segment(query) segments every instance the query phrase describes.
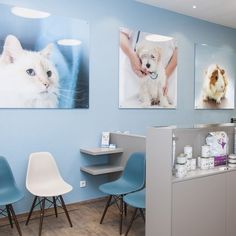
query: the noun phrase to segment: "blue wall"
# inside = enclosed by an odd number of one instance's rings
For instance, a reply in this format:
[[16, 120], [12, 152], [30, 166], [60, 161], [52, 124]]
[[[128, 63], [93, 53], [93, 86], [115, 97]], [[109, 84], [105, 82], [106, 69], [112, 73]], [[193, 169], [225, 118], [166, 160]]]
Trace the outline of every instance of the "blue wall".
[[[226, 46], [236, 50], [236, 31], [231, 29], [220, 26], [138, 3], [128, 0], [85, 0], [50, 0], [33, 1], [29, 0], [4, 0], [0, 2], [48, 11], [53, 14], [83, 19], [89, 22], [91, 42], [90, 49], [90, 108], [82, 110], [28, 110], [0, 109], [0, 138], [1, 154], [7, 157], [12, 167], [19, 186], [25, 189], [25, 180], [28, 158], [30, 152], [46, 150], [52, 152], [56, 158], [58, 164], [64, 178], [74, 186], [74, 190], [64, 198], [68, 202], [76, 202], [101, 196], [96, 187], [106, 180], [105, 176], [95, 178], [81, 173], [79, 169], [81, 165], [97, 161], [90, 158], [86, 158], [80, 154], [79, 148], [99, 145], [101, 131], [128, 130], [134, 133], [145, 134], [147, 126], [158, 125], [227, 122], [234, 114], [234, 110], [194, 110], [194, 43], [205, 43], [215, 46]], [[141, 29], [142, 31], [174, 36], [178, 40], [179, 53], [178, 76], [178, 108], [174, 110], [140, 110], [118, 109], [118, 57], [119, 37], [118, 30], [120, 26], [136, 29]], [[25, 190], [25, 198], [15, 206], [18, 213], [28, 211], [32, 196]], [[88, 188], [79, 189], [79, 182], [85, 178], [88, 182]]]

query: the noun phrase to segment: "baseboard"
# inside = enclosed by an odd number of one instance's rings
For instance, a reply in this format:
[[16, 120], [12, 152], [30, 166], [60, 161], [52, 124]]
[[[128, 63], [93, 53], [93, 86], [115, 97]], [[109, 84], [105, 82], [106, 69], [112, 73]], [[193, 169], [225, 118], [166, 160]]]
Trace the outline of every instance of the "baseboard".
[[[85, 205], [102, 201], [106, 200], [105, 199], [105, 197], [102, 197], [94, 199], [78, 202], [76, 203], [66, 204], [67, 210], [70, 211], [78, 210], [81, 205]], [[17, 215], [17, 219], [19, 222], [23, 222], [27, 220], [28, 214], [28, 212], [20, 214]], [[48, 216], [55, 215], [55, 212], [53, 207], [51, 208], [45, 209], [45, 217]], [[2, 217], [4, 218], [0, 218], [0, 227], [2, 226], [9, 225], [8, 217]], [[32, 214], [31, 219], [35, 219], [39, 218], [40, 210], [35, 210]], [[59, 214], [64, 213], [63, 209], [59, 208], [57, 209]]]

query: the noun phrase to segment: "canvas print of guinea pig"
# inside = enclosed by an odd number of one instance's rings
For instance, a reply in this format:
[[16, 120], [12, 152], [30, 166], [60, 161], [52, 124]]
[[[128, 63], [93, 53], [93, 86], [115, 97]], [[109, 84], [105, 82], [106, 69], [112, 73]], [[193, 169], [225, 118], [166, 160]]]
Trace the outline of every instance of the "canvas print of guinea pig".
[[140, 78], [139, 99], [143, 107], [147, 107], [158, 104], [161, 107], [169, 107], [169, 103], [168, 100], [167, 95], [164, 94], [163, 89], [166, 82], [166, 78], [165, 69], [162, 63], [162, 49], [154, 45], [148, 44], [146, 41], [141, 43], [137, 46], [137, 50], [136, 52], [140, 60], [141, 64], [143, 70], [147, 72], [145, 77]]
[[228, 81], [228, 79], [224, 69], [218, 65], [217, 64], [213, 64], [209, 66], [208, 67], [206, 71], [203, 85], [203, 101], [213, 100], [214, 101], [218, 104], [220, 104], [223, 98], [224, 100], [225, 96], [225, 95], [227, 91]]

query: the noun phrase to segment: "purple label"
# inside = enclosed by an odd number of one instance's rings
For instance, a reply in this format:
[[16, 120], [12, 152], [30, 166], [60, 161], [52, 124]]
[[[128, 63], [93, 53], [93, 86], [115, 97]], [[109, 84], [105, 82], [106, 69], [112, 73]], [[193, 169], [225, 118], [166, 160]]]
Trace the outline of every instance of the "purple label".
[[214, 157], [214, 165], [217, 166], [222, 165], [226, 165], [227, 157], [229, 156], [226, 155], [222, 155], [224, 156], [218, 156]]

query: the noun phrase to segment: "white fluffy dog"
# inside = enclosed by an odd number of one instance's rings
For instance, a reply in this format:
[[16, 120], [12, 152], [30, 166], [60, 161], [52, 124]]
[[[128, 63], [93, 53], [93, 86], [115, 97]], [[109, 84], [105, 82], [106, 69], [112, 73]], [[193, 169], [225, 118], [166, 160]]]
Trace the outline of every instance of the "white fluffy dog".
[[169, 103], [166, 95], [164, 95], [163, 89], [166, 83], [166, 78], [165, 69], [162, 63], [162, 52], [161, 48], [155, 46], [155, 45], [143, 42], [138, 45], [136, 53], [140, 59], [141, 63], [142, 69], [148, 73], [145, 77], [140, 78], [139, 98], [141, 102], [143, 107], [148, 107], [152, 105], [159, 104], [160, 107], [169, 107]]
[[212, 99], [213, 100], [217, 103], [220, 104], [222, 99], [224, 98], [227, 90], [228, 81], [227, 77], [225, 73], [225, 70], [220, 67], [220, 66], [216, 64], [211, 64], [213, 65], [210, 65], [205, 73], [205, 76], [203, 86], [203, 99], [204, 101], [208, 101], [208, 99]]

